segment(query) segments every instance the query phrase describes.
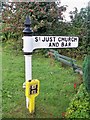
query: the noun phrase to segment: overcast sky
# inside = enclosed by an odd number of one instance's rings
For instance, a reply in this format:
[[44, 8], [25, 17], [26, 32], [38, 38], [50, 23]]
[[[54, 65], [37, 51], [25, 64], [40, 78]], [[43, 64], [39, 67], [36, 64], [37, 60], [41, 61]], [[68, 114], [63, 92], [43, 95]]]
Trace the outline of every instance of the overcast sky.
[[90, 0], [61, 0], [61, 5], [68, 5], [67, 10], [68, 11], [64, 13], [65, 15], [67, 20], [69, 20], [69, 16], [68, 15], [69, 11], [75, 10], [74, 9], [74, 7], [77, 7], [80, 12], [81, 7], [82, 8], [85, 8], [88, 4], [88, 3]]

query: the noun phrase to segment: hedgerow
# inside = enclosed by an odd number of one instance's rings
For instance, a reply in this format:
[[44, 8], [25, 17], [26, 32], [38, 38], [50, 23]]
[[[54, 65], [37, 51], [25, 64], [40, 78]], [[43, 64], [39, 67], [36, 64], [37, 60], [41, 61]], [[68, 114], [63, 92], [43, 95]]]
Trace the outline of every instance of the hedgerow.
[[65, 116], [67, 118], [88, 118], [89, 120], [90, 116], [90, 102], [89, 104], [90, 100], [90, 96], [88, 92], [86, 90], [84, 84], [81, 84], [79, 90], [72, 100], [69, 106], [69, 108], [67, 108]]
[[85, 86], [85, 87], [88, 93], [89, 92], [90, 94], [90, 55], [87, 55], [84, 60], [83, 65], [83, 79]]

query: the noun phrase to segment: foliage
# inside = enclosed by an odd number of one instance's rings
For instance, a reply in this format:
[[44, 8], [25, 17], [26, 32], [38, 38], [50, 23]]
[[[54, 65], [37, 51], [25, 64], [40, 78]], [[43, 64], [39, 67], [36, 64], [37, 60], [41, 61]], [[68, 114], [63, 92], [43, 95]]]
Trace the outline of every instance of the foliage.
[[78, 92], [75, 96], [70, 103], [69, 107], [66, 112], [65, 117], [68, 118], [73, 118], [71, 119], [80, 118], [88, 118], [89, 120], [90, 116], [90, 106], [89, 101], [90, 103], [90, 97], [86, 90], [84, 85], [82, 83], [81, 85]]
[[85, 57], [83, 65], [83, 77], [85, 85], [86, 88], [89, 93], [90, 91], [90, 55], [89, 55]]
[[[85, 7], [87, 8], [81, 8], [80, 12], [79, 13], [76, 7], [74, 11], [70, 11], [70, 16], [71, 20], [70, 22], [66, 22], [63, 26], [62, 28], [63, 30], [62, 29], [62, 33], [66, 33], [64, 35], [78, 36], [79, 38], [79, 45], [78, 47], [74, 49], [75, 48], [71, 49], [66, 49], [64, 50], [60, 49], [59, 52], [64, 54], [65, 55], [69, 54], [68, 55], [68, 56], [81, 59], [82, 58], [87, 54], [90, 54], [90, 32], [89, 34], [90, 30], [90, 9], [89, 11], [90, 7], [90, 6]], [[67, 29], [63, 29], [65, 27]]]
[[[48, 29], [49, 28], [53, 27], [55, 22], [58, 20], [58, 16], [60, 20], [61, 17], [62, 19], [61, 15], [62, 16], [61, 12], [64, 11], [65, 11], [65, 7], [61, 6], [62, 7], [57, 7], [57, 6], [54, 2], [50, 3], [43, 2], [38, 3], [40, 2], [15, 2], [10, 3], [3, 3], [2, 6], [3, 6], [2, 11], [2, 18], [4, 25], [3, 29], [3, 33], [8, 34], [7, 32], [11, 32], [12, 33], [11, 35], [15, 34], [14, 38], [16, 36], [22, 35], [22, 32], [24, 28], [23, 29], [24, 25], [25, 17], [28, 15], [32, 16], [31, 17], [31, 21], [33, 22], [32, 27], [34, 32], [38, 32], [39, 34], [41, 33], [45, 33]], [[62, 9], [59, 8], [63, 7], [62, 8]]]
[[88, 54], [90, 55], [90, 0], [88, 3], [88, 11], [87, 15], [88, 13], [87, 20], [87, 40], [86, 44], [87, 44], [89, 45], [85, 48], [88, 50]]
[[85, 7], [87, 8], [81, 8], [80, 12], [78, 13], [77, 9], [75, 7], [75, 11], [71, 11], [70, 15], [75, 17], [71, 17], [72, 27], [72, 32], [75, 33], [76, 33], [76, 34], [79, 38], [79, 45], [78, 49], [77, 49], [79, 53], [84, 54], [89, 54], [90, 50], [90, 46], [89, 48], [90, 42], [90, 36], [89, 38], [90, 34], [89, 32], [90, 32], [89, 26], [90, 28], [90, 24], [87, 23], [90, 23], [90, 9], [89, 11], [90, 7], [90, 6]]

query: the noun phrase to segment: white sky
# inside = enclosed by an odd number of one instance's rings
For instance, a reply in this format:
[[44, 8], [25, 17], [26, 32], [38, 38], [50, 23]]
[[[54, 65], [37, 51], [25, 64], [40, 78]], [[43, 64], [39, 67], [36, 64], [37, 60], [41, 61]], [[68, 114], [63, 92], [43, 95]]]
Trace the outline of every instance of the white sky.
[[70, 20], [68, 15], [69, 11], [73, 11], [75, 6], [76, 8], [77, 6], [77, 8], [79, 12], [82, 7], [85, 8], [88, 4], [88, 3], [90, 0], [61, 0], [61, 5], [68, 5], [67, 10], [68, 11], [63, 14], [65, 15], [67, 20], [69, 21]]

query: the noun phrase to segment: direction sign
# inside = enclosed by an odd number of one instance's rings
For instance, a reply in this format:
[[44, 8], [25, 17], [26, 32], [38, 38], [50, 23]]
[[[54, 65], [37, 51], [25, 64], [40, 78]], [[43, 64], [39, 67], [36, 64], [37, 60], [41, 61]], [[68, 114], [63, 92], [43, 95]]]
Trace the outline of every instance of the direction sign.
[[[42, 48], [74, 48], [78, 47], [78, 43], [79, 39], [78, 37], [70, 36], [31, 36], [33, 37], [24, 36], [25, 42], [23, 43], [27, 44], [25, 48], [29, 50], [27, 50], [23, 49], [26, 51], [31, 52], [35, 49]], [[26, 41], [27, 39], [27, 43]]]
[[67, 36], [69, 37], [65, 36], [33, 36], [33, 44], [35, 48], [67, 48], [78, 47], [78, 37], [73, 37]]

